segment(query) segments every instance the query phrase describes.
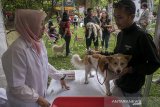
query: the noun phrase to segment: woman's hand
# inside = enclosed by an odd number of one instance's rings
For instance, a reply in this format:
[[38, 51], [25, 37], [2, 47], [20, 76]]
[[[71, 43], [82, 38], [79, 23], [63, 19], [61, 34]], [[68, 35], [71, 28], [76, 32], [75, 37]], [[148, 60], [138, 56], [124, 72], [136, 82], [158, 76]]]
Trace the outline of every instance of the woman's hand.
[[60, 80], [60, 81], [62, 88], [64, 88], [68, 90], [70, 89], [70, 87], [66, 85], [66, 83], [64, 79], [62, 80]]
[[47, 100], [40, 96], [37, 101], [38, 104], [42, 107], [50, 107], [50, 104]]

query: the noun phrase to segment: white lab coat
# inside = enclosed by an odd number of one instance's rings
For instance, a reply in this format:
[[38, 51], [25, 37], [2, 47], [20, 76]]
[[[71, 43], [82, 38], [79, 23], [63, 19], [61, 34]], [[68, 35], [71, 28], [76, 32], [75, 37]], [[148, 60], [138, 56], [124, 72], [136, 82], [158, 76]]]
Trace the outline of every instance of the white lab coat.
[[48, 63], [47, 51], [42, 41], [41, 44], [41, 54], [39, 55], [37, 54], [33, 48], [32, 48], [30, 43], [26, 41], [21, 37], [19, 37], [8, 49], [3, 55], [2, 58], [2, 63], [3, 67], [6, 77], [8, 85], [7, 94], [8, 100], [11, 105], [11, 107], [39, 107], [39, 106], [36, 102], [39, 96], [41, 96], [45, 97], [47, 88], [48, 75], [48, 71], [54, 79], [59, 80], [62, 76], [62, 74], [58, 73], [56, 69]]

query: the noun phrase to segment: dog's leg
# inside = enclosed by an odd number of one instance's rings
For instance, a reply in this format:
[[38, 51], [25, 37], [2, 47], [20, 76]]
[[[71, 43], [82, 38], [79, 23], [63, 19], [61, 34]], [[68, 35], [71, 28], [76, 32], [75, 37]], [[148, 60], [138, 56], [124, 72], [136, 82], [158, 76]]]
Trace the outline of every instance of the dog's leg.
[[95, 39], [94, 42], [98, 41], [97, 40], [97, 35], [98, 37], [97, 31], [98, 31], [95, 25], [93, 27], [93, 31]]
[[102, 29], [99, 29], [100, 40], [102, 41], [103, 40], [102, 35]]
[[105, 83], [106, 90], [106, 94], [107, 96], [111, 96], [112, 94], [110, 91], [110, 85], [109, 80], [106, 80]]
[[94, 42], [98, 41], [97, 40], [97, 36], [95, 36], [95, 38]]
[[90, 70], [89, 76], [90, 78], [94, 77], [94, 74], [93, 76]]
[[87, 33], [89, 33], [87, 38], [89, 39], [91, 37], [92, 29], [89, 28], [89, 32]]
[[86, 64], [85, 69], [85, 82], [83, 83], [88, 84], [89, 83], [88, 78], [88, 74], [89, 74], [91, 70], [90, 66], [87, 66]]

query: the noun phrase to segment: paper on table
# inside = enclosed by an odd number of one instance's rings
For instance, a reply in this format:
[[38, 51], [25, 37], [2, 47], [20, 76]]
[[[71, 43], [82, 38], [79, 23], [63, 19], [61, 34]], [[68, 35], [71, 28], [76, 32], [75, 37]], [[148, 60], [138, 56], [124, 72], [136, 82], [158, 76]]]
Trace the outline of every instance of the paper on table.
[[63, 74], [67, 74], [66, 75], [65, 79], [68, 80], [75, 80], [75, 71], [73, 70], [66, 70], [62, 69], [61, 71]]

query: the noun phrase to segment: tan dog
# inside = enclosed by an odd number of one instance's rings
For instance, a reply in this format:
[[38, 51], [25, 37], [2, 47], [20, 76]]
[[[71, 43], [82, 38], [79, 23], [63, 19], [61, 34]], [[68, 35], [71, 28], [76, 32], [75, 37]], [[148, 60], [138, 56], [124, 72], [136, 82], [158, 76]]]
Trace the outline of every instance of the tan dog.
[[82, 68], [85, 69], [85, 84], [88, 84], [88, 74], [90, 74], [92, 68], [96, 70], [105, 78], [106, 78], [104, 82], [105, 82], [106, 91], [106, 95], [111, 95], [110, 88], [110, 86], [109, 81], [114, 79], [118, 78], [128, 72], [125, 70], [123, 70], [127, 67], [129, 60], [130, 62], [131, 56], [128, 55], [118, 54], [113, 55], [109, 56], [100, 55], [100, 54], [87, 55], [82, 59], [78, 56], [80, 55], [75, 54], [75, 56], [74, 54], [71, 60], [71, 64], [72, 63], [74, 67], [78, 68]]
[[66, 44], [65, 43], [59, 46], [60, 45], [54, 45], [53, 44], [52, 49], [54, 53], [55, 54], [59, 53], [63, 53], [63, 52], [65, 48]]

